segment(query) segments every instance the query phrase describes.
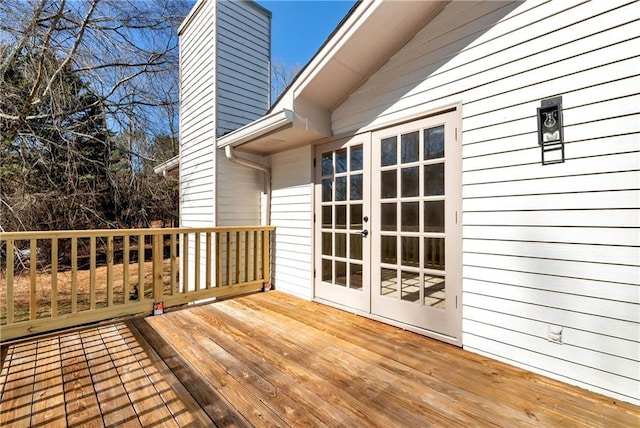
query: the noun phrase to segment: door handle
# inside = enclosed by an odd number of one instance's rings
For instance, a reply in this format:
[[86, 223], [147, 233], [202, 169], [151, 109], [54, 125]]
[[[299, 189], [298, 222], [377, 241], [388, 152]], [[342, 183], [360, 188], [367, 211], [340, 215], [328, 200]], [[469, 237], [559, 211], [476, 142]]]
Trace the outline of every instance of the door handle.
[[367, 237], [369, 233], [368, 230], [365, 229], [360, 232], [362, 236], [366, 238]]

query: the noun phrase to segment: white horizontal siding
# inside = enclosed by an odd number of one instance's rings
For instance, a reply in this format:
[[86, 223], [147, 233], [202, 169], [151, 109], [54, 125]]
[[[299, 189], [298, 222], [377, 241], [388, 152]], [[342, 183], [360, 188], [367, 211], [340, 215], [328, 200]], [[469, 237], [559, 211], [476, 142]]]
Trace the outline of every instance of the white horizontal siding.
[[270, 17], [247, 2], [219, 2], [218, 10], [217, 67], [217, 82], [219, 95], [217, 99], [217, 135], [222, 136], [262, 116], [267, 110], [269, 106], [270, 29]]
[[181, 226], [212, 226], [214, 222], [215, 179], [214, 175], [215, 155], [213, 144], [215, 137], [215, 27], [210, 24], [215, 18], [215, 2], [205, 2], [186, 31], [180, 35], [181, 96], [180, 115], [180, 198]]
[[[232, 163], [223, 156], [219, 156], [217, 163], [218, 185], [217, 212], [218, 226], [237, 226], [260, 225], [261, 221], [262, 197], [264, 189], [264, 174], [253, 169]], [[250, 157], [244, 153], [237, 156], [256, 161], [261, 161], [256, 157]]]
[[[640, 2], [620, 1], [600, 2], [558, 2], [528, 1], [522, 4], [452, 2], [331, 115], [334, 133], [354, 133], [363, 128], [383, 126], [458, 103], [462, 103], [463, 347], [639, 405], [640, 323], [640, 78]], [[542, 99], [562, 95], [566, 163], [542, 166], [537, 137], [536, 109]], [[565, 327], [561, 346], [546, 340], [549, 324]]]
[[275, 253], [274, 284], [277, 289], [306, 299], [312, 299], [312, 194], [311, 151], [310, 146], [272, 155], [271, 160], [273, 174], [272, 179], [272, 210], [271, 219], [272, 225], [276, 226], [275, 243]]

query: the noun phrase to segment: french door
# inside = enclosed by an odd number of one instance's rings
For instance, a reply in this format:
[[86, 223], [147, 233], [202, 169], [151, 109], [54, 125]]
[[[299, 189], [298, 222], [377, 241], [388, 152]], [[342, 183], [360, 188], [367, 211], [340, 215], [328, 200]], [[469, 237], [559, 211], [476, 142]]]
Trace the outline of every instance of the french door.
[[457, 140], [457, 110], [447, 113], [380, 130], [321, 146], [316, 148], [316, 205], [320, 219], [316, 218], [316, 267], [321, 272], [316, 277], [316, 294], [318, 298], [454, 342], [460, 340], [461, 302], [460, 151]]

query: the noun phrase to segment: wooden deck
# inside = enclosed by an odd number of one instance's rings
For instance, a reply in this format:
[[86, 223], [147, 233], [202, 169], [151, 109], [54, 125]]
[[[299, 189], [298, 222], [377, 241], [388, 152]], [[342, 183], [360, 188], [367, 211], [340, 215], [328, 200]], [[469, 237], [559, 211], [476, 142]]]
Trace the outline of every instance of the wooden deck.
[[640, 424], [640, 408], [539, 376], [402, 330], [318, 304], [306, 302], [277, 292], [268, 292], [179, 310], [160, 316], [92, 327], [4, 345], [2, 351], [0, 426], [294, 426], [417, 426], [581, 426], [632, 427]]

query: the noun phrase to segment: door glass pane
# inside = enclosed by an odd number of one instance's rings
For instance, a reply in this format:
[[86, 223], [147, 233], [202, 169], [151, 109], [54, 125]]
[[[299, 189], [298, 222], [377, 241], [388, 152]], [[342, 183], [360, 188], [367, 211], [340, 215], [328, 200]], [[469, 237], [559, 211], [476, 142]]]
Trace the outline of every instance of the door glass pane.
[[397, 264], [397, 236], [381, 236], [381, 262], [389, 264]]
[[323, 179], [322, 182], [322, 201], [325, 202], [332, 201], [332, 194], [333, 180], [331, 179]]
[[352, 204], [350, 207], [350, 229], [363, 229], [363, 221], [362, 204]]
[[362, 253], [363, 237], [359, 232], [358, 234], [350, 234], [350, 244], [349, 257], [358, 260], [362, 260]]
[[336, 162], [335, 167], [336, 173], [346, 172], [347, 170], [347, 149], [345, 148], [346, 149], [337, 150], [335, 153], [336, 158]]
[[338, 257], [346, 257], [347, 252], [346, 245], [346, 234], [344, 233], [336, 233], [335, 236], [335, 256]]
[[389, 171], [381, 171], [381, 198], [395, 198], [397, 195], [397, 170], [393, 170]]
[[427, 196], [440, 195], [444, 195], [444, 163], [437, 163], [439, 164], [428, 165], [424, 166], [424, 195]]
[[327, 152], [329, 153], [323, 153], [322, 156], [322, 174], [323, 176], [332, 175], [333, 173], [333, 156], [332, 152]]
[[397, 228], [397, 210], [396, 203], [389, 203], [385, 204], [381, 204], [381, 225], [383, 231], [395, 231]]
[[440, 309], [445, 309], [446, 304], [445, 295], [445, 279], [443, 276], [429, 275], [424, 275], [424, 304], [433, 307]]
[[398, 292], [398, 288], [397, 273], [395, 269], [391, 269], [381, 268], [381, 272], [380, 279], [381, 277], [380, 291], [381, 295], [389, 297], [393, 297], [397, 298]]
[[413, 167], [409, 168], [403, 168], [401, 171], [401, 193], [402, 197], [410, 197], [419, 196], [419, 167]]
[[347, 177], [343, 176], [341, 177], [336, 177], [335, 180], [335, 187], [336, 185], [335, 194], [335, 200], [338, 201], [345, 201], [347, 197]]
[[335, 228], [338, 229], [346, 229], [346, 212], [347, 208], [346, 205], [337, 205], [335, 206], [336, 214], [336, 221]]
[[419, 253], [419, 237], [401, 237], [401, 246], [402, 244], [401, 253], [402, 257], [401, 261], [401, 265], [411, 267], [419, 267], [420, 256]]
[[349, 283], [349, 287], [353, 289], [362, 290], [362, 272], [363, 266], [358, 264], [350, 263], [349, 267], [350, 271]]
[[335, 265], [336, 271], [335, 284], [345, 286], [347, 285], [346, 280], [347, 282], [346, 262], [335, 261]]
[[444, 125], [424, 130], [424, 156], [425, 160], [431, 159], [440, 158], [444, 157]]
[[355, 201], [362, 200], [363, 188], [363, 174], [358, 174], [356, 175], [350, 175], [350, 200]]
[[412, 272], [402, 271], [401, 276], [401, 284], [402, 290], [401, 299], [406, 301], [415, 302], [420, 301], [420, 274], [416, 272]]
[[325, 228], [330, 228], [333, 226], [332, 223], [332, 206], [323, 206], [322, 209], [322, 227]]
[[322, 281], [330, 282], [334, 282], [332, 280], [332, 261], [327, 259], [322, 259]]
[[332, 254], [332, 235], [331, 233], [323, 232], [322, 235], [322, 255], [326, 255], [331, 256]]
[[424, 266], [425, 268], [443, 270], [445, 269], [445, 238], [424, 238], [424, 245], [425, 249]]
[[444, 233], [445, 229], [444, 208], [444, 201], [443, 200], [439, 201], [428, 201], [424, 202], [424, 232], [440, 233]]
[[419, 231], [419, 202], [405, 202], [400, 205], [402, 205], [401, 230], [404, 231], [415, 232]]
[[363, 145], [352, 146], [351, 148], [350, 163], [350, 171], [359, 171], [363, 169]]
[[381, 166], [386, 166], [395, 165], [397, 162], [397, 138], [396, 136], [384, 139], [381, 142]]
[[404, 163], [415, 162], [419, 160], [419, 134], [417, 131], [412, 133], [401, 135], [401, 162]]

